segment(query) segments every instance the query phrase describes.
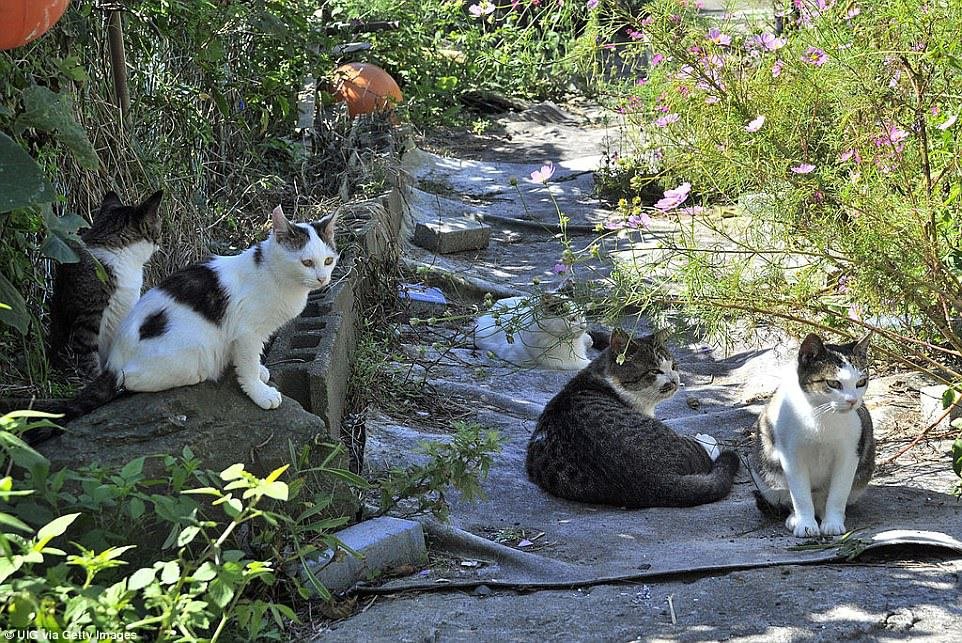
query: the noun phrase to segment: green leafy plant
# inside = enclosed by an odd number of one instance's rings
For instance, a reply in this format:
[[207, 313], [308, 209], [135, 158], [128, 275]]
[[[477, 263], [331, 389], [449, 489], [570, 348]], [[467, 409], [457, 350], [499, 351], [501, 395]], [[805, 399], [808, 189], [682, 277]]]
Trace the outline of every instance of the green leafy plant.
[[[75, 636], [96, 632], [130, 633], [156, 640], [277, 640], [288, 623], [298, 620], [289, 604], [265, 599], [265, 592], [278, 580], [275, 566], [337, 542], [330, 533], [349, 519], [325, 515], [332, 501], [308, 481], [310, 476], [324, 477], [330, 494], [330, 476], [363, 486], [364, 481], [332, 466], [339, 452], [333, 448], [323, 461], [311, 467], [299, 466], [310, 459], [302, 452], [290, 483], [280, 479], [289, 469], [284, 465], [261, 479], [237, 464], [219, 473], [207, 472], [187, 449], [181, 458], [163, 457], [165, 475], [160, 480], [145, 477], [145, 458], [138, 458], [118, 470], [59, 471], [51, 475], [48, 461], [17, 437], [26, 430], [50, 426], [53, 416], [24, 410], [0, 417], [0, 469], [24, 471], [22, 482], [6, 475], [0, 482], [0, 629], [41, 629]], [[255, 549], [267, 553], [274, 564], [258, 559], [238, 546], [237, 531], [260, 523]], [[142, 551], [124, 542], [135, 535], [138, 542], [153, 542], [154, 533], [167, 538], [157, 550]], [[74, 554], [56, 542], [69, 537]], [[288, 536], [286, 544], [270, 547], [282, 534]], [[209, 506], [196, 502], [202, 498], [213, 498]], [[313, 498], [297, 498], [313, 489]]]
[[430, 513], [443, 521], [448, 518], [449, 506], [445, 493], [450, 486], [460, 493], [462, 498], [469, 501], [483, 496], [481, 482], [487, 475], [493, 460], [493, 454], [500, 450], [501, 440], [499, 433], [478, 424], [458, 421], [452, 424], [456, 431], [450, 443], [427, 442], [421, 443], [421, 450], [427, 460], [422, 464], [393, 469], [380, 479], [377, 486], [380, 494], [378, 516], [399, 510], [404, 516]]

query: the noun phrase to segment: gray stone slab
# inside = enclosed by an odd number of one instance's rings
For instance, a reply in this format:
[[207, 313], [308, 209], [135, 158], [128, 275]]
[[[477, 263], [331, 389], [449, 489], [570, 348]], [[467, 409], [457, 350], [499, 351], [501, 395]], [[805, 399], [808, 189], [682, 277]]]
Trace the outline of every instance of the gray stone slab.
[[[422, 565], [427, 563], [427, 551], [422, 526], [417, 522], [390, 517], [380, 517], [357, 524], [337, 532], [335, 536], [345, 546], [337, 549], [329, 548], [305, 560], [306, 572], [302, 567], [301, 574], [306, 581], [312, 576], [331, 592], [338, 593], [346, 591], [360, 581], [372, 579], [379, 573], [404, 565]], [[307, 587], [311, 588], [311, 583], [307, 581]]]
[[448, 254], [485, 248], [490, 240], [490, 226], [471, 219], [463, 218], [451, 218], [442, 220], [422, 221], [416, 224], [413, 241], [417, 245], [440, 254]]

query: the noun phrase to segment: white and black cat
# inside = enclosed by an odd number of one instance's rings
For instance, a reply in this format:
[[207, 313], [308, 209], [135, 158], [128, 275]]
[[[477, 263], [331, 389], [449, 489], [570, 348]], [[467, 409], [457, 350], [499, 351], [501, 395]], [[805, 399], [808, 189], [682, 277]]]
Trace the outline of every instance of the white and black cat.
[[758, 490], [755, 498], [765, 513], [789, 514], [785, 525], [796, 537], [831, 536], [845, 533], [846, 506], [855, 502], [865, 489], [873, 474], [875, 450], [872, 420], [862, 401], [869, 379], [867, 352], [869, 335], [859, 341], [841, 345], [826, 344], [816, 334], [809, 334], [800, 345], [797, 362], [791, 366], [755, 427], [752, 460], [752, 475]]
[[[52, 358], [62, 364], [76, 365], [86, 378], [92, 379], [99, 375], [108, 355], [113, 339], [121, 323], [141, 296], [144, 266], [158, 248], [161, 234], [161, 220], [159, 206], [163, 193], [158, 191], [137, 206], [126, 206], [114, 192], [107, 193], [90, 227], [79, 234], [85, 245], [73, 248], [80, 259], [75, 263], [56, 265], [51, 301], [48, 346]], [[101, 279], [97, 269], [98, 261], [107, 279]]]
[[590, 364], [586, 349], [592, 346], [592, 340], [587, 331], [587, 323], [584, 313], [570, 296], [571, 282], [565, 282], [560, 288], [526, 297], [514, 297], [498, 300], [487, 313], [475, 321], [474, 340], [476, 348], [491, 352], [501, 359], [520, 366], [538, 366], [561, 370], [579, 370]]
[[334, 237], [335, 219], [333, 213], [312, 224], [290, 224], [279, 207], [272, 212], [272, 234], [236, 256], [215, 256], [179, 270], [143, 295], [119, 329], [107, 359], [104, 372], [62, 410], [68, 420], [88, 412], [114, 398], [122, 389], [133, 392], [154, 392], [220, 378], [232, 364], [242, 389], [256, 405], [266, 410], [280, 406], [282, 394], [268, 384], [269, 372], [259, 361], [264, 344], [271, 334], [303, 311], [310, 291], [327, 286], [338, 258]]
[[611, 334], [609, 347], [579, 373], [547, 404], [528, 443], [526, 459], [527, 476], [547, 492], [569, 500], [636, 508], [661, 506], [684, 507], [719, 501], [729, 493], [740, 462], [735, 452], [720, 449], [715, 439], [709, 435], [682, 436], [654, 417], [656, 404], [673, 396], [680, 384], [676, 363], [664, 342], [664, 334], [632, 338], [619, 329]]

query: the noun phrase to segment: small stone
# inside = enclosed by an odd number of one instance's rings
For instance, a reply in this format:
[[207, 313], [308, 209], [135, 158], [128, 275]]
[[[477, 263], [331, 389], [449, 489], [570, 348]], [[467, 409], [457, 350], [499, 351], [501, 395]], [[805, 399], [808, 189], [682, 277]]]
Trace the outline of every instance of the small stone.
[[473, 592], [474, 595], [479, 596], [488, 596], [492, 594], [493, 590], [489, 586], [485, 585], [479, 585]]
[[693, 396], [688, 395], [686, 399], [687, 406], [693, 410], [697, 410], [701, 407], [701, 403], [699, 399]]

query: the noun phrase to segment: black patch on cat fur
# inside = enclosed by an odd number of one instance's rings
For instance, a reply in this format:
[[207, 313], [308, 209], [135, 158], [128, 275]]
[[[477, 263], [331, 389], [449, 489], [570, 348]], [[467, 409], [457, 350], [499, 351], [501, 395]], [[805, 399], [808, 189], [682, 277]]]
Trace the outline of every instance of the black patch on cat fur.
[[255, 265], [259, 267], [263, 260], [263, 251], [260, 241], [255, 245], [255, 249], [253, 258]]
[[295, 224], [288, 224], [287, 232], [280, 234], [275, 233], [275, 237], [280, 244], [290, 250], [295, 251], [303, 249], [311, 239], [308, 231], [300, 226]]
[[319, 238], [325, 241], [329, 246], [334, 247], [334, 242], [333, 235], [328, 235], [326, 232], [326, 228], [330, 223], [334, 215], [331, 214], [318, 221], [308, 224], [313, 227]]
[[144, 321], [139, 330], [139, 336], [140, 340], [148, 339], [160, 336], [166, 332], [168, 324], [167, 310], [163, 309], [148, 316]]
[[216, 325], [220, 325], [225, 315], [229, 299], [228, 295], [222, 288], [215, 270], [209, 266], [207, 262], [202, 262], [189, 265], [166, 278], [158, 287], [167, 293], [178, 302], [188, 306], [197, 313]]

